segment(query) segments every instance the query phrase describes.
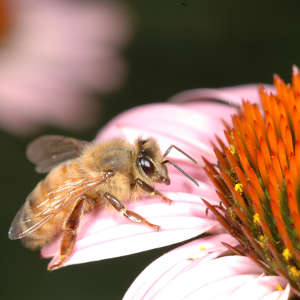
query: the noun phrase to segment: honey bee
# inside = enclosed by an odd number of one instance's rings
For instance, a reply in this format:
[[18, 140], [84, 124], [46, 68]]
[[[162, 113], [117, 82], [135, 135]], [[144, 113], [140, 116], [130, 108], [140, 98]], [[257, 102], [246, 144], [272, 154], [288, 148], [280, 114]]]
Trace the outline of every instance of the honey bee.
[[123, 203], [146, 193], [157, 196], [162, 200], [170, 204], [172, 201], [155, 189], [154, 184], [159, 183], [169, 185], [170, 181], [166, 164], [171, 164], [197, 185], [197, 181], [185, 172], [173, 162], [165, 158], [173, 147], [197, 164], [194, 159], [173, 144], [162, 154], [157, 142], [151, 138], [143, 140], [138, 138], [133, 145], [122, 139], [116, 139], [98, 144], [88, 142], [68, 137], [53, 135], [45, 135], [33, 141], [27, 148], [27, 158], [36, 165], [36, 171], [40, 173], [49, 172], [45, 179], [39, 182], [32, 192], [28, 195], [24, 204], [17, 213], [12, 223], [8, 234], [10, 239], [21, 239], [27, 248], [35, 249], [43, 246], [62, 233], [62, 238], [60, 248], [60, 254], [58, 262], [47, 268], [53, 270], [61, 266], [72, 253], [82, 216], [93, 209], [104, 209], [111, 206], [131, 221], [149, 226], [155, 230], [160, 230], [159, 226], [151, 223], [139, 214], [127, 209]]

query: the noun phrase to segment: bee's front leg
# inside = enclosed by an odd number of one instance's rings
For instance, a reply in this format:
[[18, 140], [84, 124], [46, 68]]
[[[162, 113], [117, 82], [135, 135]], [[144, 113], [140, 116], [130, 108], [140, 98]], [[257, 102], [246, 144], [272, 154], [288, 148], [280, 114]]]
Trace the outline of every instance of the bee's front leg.
[[81, 217], [83, 213], [84, 203], [86, 199], [83, 195], [77, 202], [75, 206], [70, 215], [66, 221], [63, 227], [63, 235], [61, 243], [60, 252], [60, 256], [58, 262], [53, 265], [49, 266], [48, 265], [48, 270], [54, 270], [60, 267], [71, 254], [73, 250], [75, 243]]
[[145, 218], [138, 214], [133, 211], [126, 209], [124, 205], [115, 197], [109, 193], [105, 193], [104, 196], [116, 210], [120, 212], [131, 221], [137, 223], [144, 224], [148, 226], [153, 228], [158, 231], [160, 230], [160, 226], [153, 224], [146, 220]]
[[173, 200], [170, 199], [165, 196], [158, 191], [154, 188], [142, 180], [138, 178], [135, 181], [137, 185], [143, 189], [146, 192], [153, 196], [158, 196], [160, 198], [169, 205], [173, 203]]

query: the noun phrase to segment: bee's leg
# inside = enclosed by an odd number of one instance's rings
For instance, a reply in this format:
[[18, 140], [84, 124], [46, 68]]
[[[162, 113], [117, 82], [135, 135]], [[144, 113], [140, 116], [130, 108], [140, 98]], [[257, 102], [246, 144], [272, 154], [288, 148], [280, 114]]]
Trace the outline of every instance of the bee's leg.
[[138, 214], [133, 211], [126, 209], [124, 205], [115, 197], [109, 193], [105, 193], [104, 196], [116, 210], [120, 212], [131, 221], [137, 223], [144, 224], [153, 228], [158, 231], [160, 230], [160, 226], [153, 224], [147, 221], [145, 218]]
[[149, 193], [149, 194], [153, 196], [157, 196], [161, 198], [163, 201], [169, 203], [167, 204], [172, 204], [173, 202], [174, 201], [170, 199], [165, 196], [158, 191], [154, 188], [142, 180], [138, 178], [136, 180], [136, 184], [141, 187], [144, 191]]
[[71, 254], [75, 244], [77, 233], [79, 226], [81, 217], [83, 212], [85, 197], [82, 197], [76, 204], [70, 215], [66, 221], [63, 228], [63, 235], [60, 248], [60, 256], [58, 262], [53, 265], [49, 266], [48, 265], [48, 270], [53, 270], [59, 268], [64, 262]]

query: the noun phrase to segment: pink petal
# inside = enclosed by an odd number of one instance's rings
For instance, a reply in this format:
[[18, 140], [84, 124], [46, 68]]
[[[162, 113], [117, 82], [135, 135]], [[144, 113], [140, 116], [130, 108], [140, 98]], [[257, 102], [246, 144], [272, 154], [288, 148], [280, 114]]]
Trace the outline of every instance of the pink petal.
[[[274, 293], [281, 296], [285, 300], [289, 292], [289, 287], [284, 280], [278, 276], [264, 276], [262, 271], [259, 267], [246, 257], [234, 256], [216, 257], [226, 250], [219, 242], [223, 241], [233, 245], [236, 243], [231, 236], [225, 234], [215, 236], [197, 240], [174, 250], [164, 255], [155, 261], [144, 270], [137, 278], [124, 296], [124, 300], [137, 299], [237, 299], [261, 299]], [[278, 291], [279, 284], [282, 288], [286, 286], [286, 290]]]
[[[261, 299], [266, 300], [287, 300], [291, 294], [291, 288], [289, 284], [287, 284], [285, 289], [283, 290], [285, 291], [277, 290], [275, 291], [270, 293]], [[276, 288], [278, 288], [277, 286]]]
[[[219, 201], [214, 189], [209, 182], [201, 167], [196, 165], [176, 150], [172, 150], [168, 156], [199, 182], [199, 189], [170, 165], [169, 170], [171, 182], [171, 186], [161, 186], [159, 189], [177, 202], [169, 207], [161, 202], [145, 201], [140, 200], [134, 204], [128, 204], [128, 208], [133, 209], [153, 223], [162, 226], [162, 231], [157, 233], [150, 228], [130, 223], [115, 212], [100, 212], [88, 215], [85, 219], [85, 224], [81, 230], [74, 252], [66, 264], [71, 264], [97, 260], [125, 255], [159, 247], [185, 240], [198, 235], [204, 232], [221, 230], [217, 222], [210, 214], [206, 215], [206, 208], [203, 204], [201, 198], [204, 198], [217, 205]], [[122, 114], [110, 122], [97, 136], [96, 141], [102, 141], [116, 137], [122, 137], [132, 142], [138, 138], [154, 137], [158, 142], [164, 152], [170, 144], [174, 144], [179, 147], [200, 162], [202, 155], [210, 156], [213, 160], [214, 156], [209, 145], [212, 131], [220, 131], [221, 123], [217, 118], [209, 117], [206, 113], [196, 112], [181, 105], [167, 104], [154, 104], [136, 108]], [[57, 259], [59, 239], [56, 243], [52, 243], [43, 248], [42, 254], [47, 257], [55, 256], [51, 264]]]
[[[153, 262], [138, 276], [125, 295], [124, 300], [137, 299], [154, 299], [160, 291], [168, 286], [172, 281], [185, 272], [186, 272], [193, 268], [201, 261], [209, 261], [224, 252], [224, 248], [221, 244], [221, 240], [233, 245], [237, 243], [229, 234], [221, 234], [219, 235], [207, 237], [188, 243], [165, 254]], [[184, 284], [180, 284], [181, 287]]]
[[[162, 148], [166, 148], [172, 141], [176, 141], [176, 145], [188, 151], [191, 155], [198, 152], [212, 160], [214, 159], [211, 148], [210, 142], [216, 132], [222, 139], [223, 135], [223, 127], [222, 119], [230, 123], [232, 114], [236, 113], [237, 108], [217, 103], [201, 101], [201, 99], [209, 98], [230, 101], [237, 104], [241, 103], [242, 99], [249, 99], [254, 102], [258, 102], [258, 85], [246, 85], [229, 88], [217, 89], [196, 89], [180, 93], [171, 98], [170, 101], [175, 103], [157, 104], [152, 104], [134, 108], [120, 115], [112, 120], [99, 134], [96, 139], [100, 141], [114, 137], [123, 137], [132, 142], [138, 137], [155, 137], [159, 142]], [[272, 86], [265, 85], [268, 91], [272, 91]], [[183, 103], [185, 104], [176, 104], [176, 102]]]
[[[290, 289], [289, 285], [287, 284], [286, 280], [279, 276], [266, 276], [262, 275], [254, 278], [238, 288], [230, 294], [231, 299], [235, 299], [237, 300], [243, 298], [248, 297], [252, 299], [263, 299], [266, 297], [268, 297], [274, 293], [284, 295], [284, 290], [278, 290], [279, 286], [281, 288], [286, 287], [285, 289], [289, 291]], [[288, 299], [288, 295], [286, 292], [285, 295], [286, 299]]]
[[[120, 115], [111, 121], [99, 134], [96, 138], [96, 141], [101, 141], [117, 137], [123, 137], [132, 142], [139, 137], [145, 138], [152, 137], [158, 141], [163, 151], [171, 144], [174, 144], [188, 153], [197, 160], [201, 162], [201, 155], [214, 161], [215, 157], [210, 143], [215, 132], [219, 134], [223, 132], [223, 125], [219, 117], [214, 117], [200, 111], [195, 111], [183, 105], [167, 104], [151, 104], [132, 109]], [[175, 151], [170, 152], [170, 158], [174, 157], [184, 159], [183, 155]], [[227, 113], [223, 110], [223, 117], [229, 117], [233, 112], [231, 108]]]
[[[210, 213], [206, 214], [206, 208], [203, 204], [201, 198], [207, 199], [212, 203], [218, 204], [219, 200], [212, 186], [200, 165], [196, 165], [178, 151], [172, 150], [168, 156], [194, 178], [199, 182], [198, 188], [182, 174], [172, 166], [168, 166], [171, 186], [160, 185], [158, 189], [176, 202], [171, 206], [162, 203], [156, 199], [140, 200], [133, 204], [128, 204], [128, 208], [139, 213], [153, 223], [162, 226], [161, 232], [154, 232], [151, 228], [130, 223], [125, 218], [114, 211], [102, 211], [87, 215], [83, 226], [80, 232], [73, 254], [65, 265], [120, 256], [160, 247], [188, 239], [204, 232], [220, 231], [222, 229]], [[137, 108], [124, 113], [111, 122], [101, 131], [96, 140], [101, 141], [115, 137], [122, 137], [132, 142], [139, 137], [155, 137], [164, 152], [170, 144], [174, 144], [182, 149], [199, 161], [201, 160], [201, 155], [212, 153], [209, 147], [209, 138], [211, 133], [206, 128], [210, 126], [217, 127], [208, 116], [176, 105], [164, 104], [157, 104]], [[52, 243], [43, 248], [42, 253], [45, 257], [55, 256], [51, 264], [56, 260], [59, 246], [59, 239], [56, 243]]]
[[[95, 212], [86, 216], [84, 220], [72, 255], [65, 265], [81, 263], [126, 255], [164, 246], [182, 241], [198, 235], [204, 232], [221, 230], [222, 229], [211, 214], [206, 215], [204, 205], [198, 196], [181, 193], [165, 193], [168, 197], [175, 201], [171, 206], [152, 198], [129, 204], [127, 207], [140, 214], [148, 220], [153, 223], [161, 226], [161, 230], [157, 232], [146, 226], [131, 223], [126, 218], [114, 211], [103, 211]], [[50, 263], [50, 265], [56, 261], [59, 244], [59, 240], [46, 246], [42, 250], [42, 256], [47, 257], [55, 256]]]
[[[240, 104], [244, 100], [251, 101], [249, 102], [255, 103], [259, 102], [258, 84], [246, 84], [248, 85], [243, 85], [231, 87], [211, 89], [195, 89], [189, 90], [179, 93], [175, 95], [169, 99], [170, 102], [179, 103], [190, 103], [189, 105], [196, 108], [197, 106], [199, 109], [201, 102], [206, 99], [214, 99], [236, 104]], [[265, 89], [269, 92], [274, 92], [274, 89], [272, 85], [264, 84]], [[224, 104], [223, 106], [225, 109], [226, 107]]]
[[[206, 209], [200, 198], [204, 198], [217, 205], [218, 199], [212, 186], [200, 166], [196, 165], [176, 150], [172, 150], [168, 156], [198, 181], [200, 186], [199, 190], [181, 174], [169, 165], [171, 186], [161, 186], [161, 191], [175, 200], [175, 204], [170, 207], [154, 199], [140, 200], [133, 204], [128, 204], [128, 208], [136, 211], [153, 223], [161, 225], [162, 229], [158, 234], [148, 227], [129, 223], [126, 219], [113, 211], [105, 211], [95, 212], [85, 217], [85, 222], [79, 235], [73, 254], [65, 265], [116, 257], [159, 247], [178, 242], [198, 235], [206, 231], [218, 231], [222, 229], [210, 214], [206, 215]], [[210, 143], [213, 133], [222, 131], [223, 125], [219, 119], [220, 113], [208, 115], [207, 111], [195, 110], [187, 105], [168, 104], [155, 104], [138, 107], [130, 110], [113, 119], [99, 134], [95, 140], [99, 142], [116, 137], [121, 137], [133, 143], [137, 138], [153, 137], [157, 140], [163, 152], [169, 145], [174, 144], [189, 154], [201, 163], [201, 155], [214, 159], [214, 155], [211, 149]], [[202, 102], [202, 106], [209, 110], [215, 109], [222, 112], [222, 116], [229, 119], [230, 114], [237, 110], [218, 104], [209, 105]], [[54, 256], [51, 264], [57, 260], [59, 240], [43, 248], [42, 254], [47, 257]]]
[[[97, 138], [108, 138], [111, 133], [118, 136], [118, 133], [113, 132], [118, 128], [126, 127], [152, 131], [155, 133], [167, 133], [169, 137], [180, 139], [189, 140], [197, 145], [200, 141], [195, 138], [203, 138], [206, 137], [207, 140], [212, 133], [217, 132], [221, 123], [218, 115], [216, 119], [213, 115], [208, 115], [199, 111], [194, 111], [186, 105], [181, 105], [166, 103], [167, 104], [160, 103], [162, 104], [150, 104], [134, 108], [120, 115], [111, 121], [98, 136]], [[226, 115], [230, 115], [233, 111], [229, 111]], [[219, 105], [220, 110], [224, 105]]]
[[[206, 300], [223, 299], [237, 300], [244, 299], [249, 299], [254, 300], [265, 299], [265, 297], [269, 297], [275, 293], [277, 297], [282, 296], [284, 297], [281, 299], [288, 299], [288, 293], [284, 293], [286, 292], [277, 290], [277, 286], [286, 284], [283, 279], [278, 276], [270, 276], [264, 277], [251, 274], [244, 274], [242, 275], [237, 275], [233, 277], [226, 278], [215, 281], [217, 282], [212, 282], [203, 287], [202, 287], [186, 296], [184, 299], [198, 299], [204, 296]], [[236, 295], [236, 290], [241, 292]], [[289, 286], [285, 289], [289, 291]], [[269, 285], [265, 285], [265, 283], [270, 283]]]

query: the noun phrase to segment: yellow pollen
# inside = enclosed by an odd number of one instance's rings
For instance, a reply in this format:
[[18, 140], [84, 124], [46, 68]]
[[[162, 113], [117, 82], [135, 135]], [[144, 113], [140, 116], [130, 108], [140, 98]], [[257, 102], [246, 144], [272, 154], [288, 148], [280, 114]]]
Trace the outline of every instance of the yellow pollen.
[[240, 183], [235, 184], [235, 188], [234, 186], [235, 191], [239, 192], [241, 195], [243, 192], [243, 185]]
[[291, 253], [288, 248], [285, 248], [282, 253], [282, 255], [287, 262], [292, 256]]
[[201, 247], [200, 250], [203, 251], [207, 249], [205, 247]]
[[257, 224], [261, 224], [260, 217], [258, 213], [255, 213], [253, 216], [253, 222]]
[[199, 259], [199, 257], [193, 257], [195, 258], [191, 257], [187, 259], [190, 261], [200, 260]]
[[259, 237], [259, 241], [257, 241], [260, 246], [264, 249], [266, 248], [266, 239], [264, 235], [260, 235]]
[[151, 194], [151, 196], [155, 196], [155, 192], [151, 192], [150, 196]]
[[279, 284], [277, 286], [276, 284], [276, 289], [279, 290], [283, 290], [282, 286]]
[[232, 207], [228, 208], [228, 213], [233, 220], [237, 219], [236, 218], [236, 215], [233, 209], [231, 208]]
[[236, 152], [236, 150], [234, 146], [232, 145], [230, 145], [229, 148], [228, 148], [232, 155], [233, 153], [233, 156]]
[[294, 266], [289, 266], [288, 269], [289, 269], [289, 273], [290, 273], [292, 277], [297, 278], [300, 276], [300, 271]]

